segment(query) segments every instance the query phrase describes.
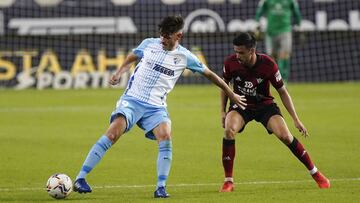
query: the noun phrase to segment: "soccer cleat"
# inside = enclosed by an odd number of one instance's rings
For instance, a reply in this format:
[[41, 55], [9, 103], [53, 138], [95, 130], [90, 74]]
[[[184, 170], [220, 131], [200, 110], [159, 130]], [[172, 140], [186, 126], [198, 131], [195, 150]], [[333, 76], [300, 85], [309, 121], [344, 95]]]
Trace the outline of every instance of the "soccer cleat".
[[166, 198], [170, 197], [170, 196], [166, 191], [165, 187], [158, 187], [154, 193], [154, 198]]
[[313, 178], [317, 183], [319, 187], [319, 188], [323, 189], [330, 188], [330, 181], [319, 171], [312, 175]]
[[234, 186], [233, 182], [229, 181], [228, 181], [224, 182], [224, 183], [221, 189], [220, 188], [220, 192], [230, 192], [234, 191]]
[[89, 186], [84, 178], [79, 178], [81, 179], [77, 179], [74, 183], [73, 188], [75, 192], [82, 193], [91, 193], [92, 191], [91, 187]]

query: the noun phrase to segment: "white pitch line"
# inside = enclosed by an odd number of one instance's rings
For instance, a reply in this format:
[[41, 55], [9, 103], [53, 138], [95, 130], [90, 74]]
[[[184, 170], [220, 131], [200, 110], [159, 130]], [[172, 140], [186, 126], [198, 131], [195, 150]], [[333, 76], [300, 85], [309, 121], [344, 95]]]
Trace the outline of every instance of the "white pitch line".
[[[234, 184], [236, 185], [255, 185], [276, 184], [289, 184], [301, 183], [312, 182], [314, 181], [310, 179], [308, 180], [299, 180], [277, 181], [256, 181], [238, 182]], [[104, 186], [95, 186], [92, 188], [97, 189], [102, 189], [121, 188], [140, 188], [155, 187], [155, 185], [106, 185]], [[221, 182], [217, 183], [192, 183], [188, 184], [184, 183], [174, 184], [169, 184], [168, 187], [191, 187], [198, 186], [196, 187], [203, 186], [216, 186], [221, 185]], [[29, 191], [46, 190], [44, 186], [44, 188], [28, 188], [25, 187], [21, 188], [0, 188], [0, 192], [5, 192], [24, 191]], [[330, 179], [331, 182], [337, 182], [356, 181], [360, 181], [360, 178], [341, 178], [339, 179]]]

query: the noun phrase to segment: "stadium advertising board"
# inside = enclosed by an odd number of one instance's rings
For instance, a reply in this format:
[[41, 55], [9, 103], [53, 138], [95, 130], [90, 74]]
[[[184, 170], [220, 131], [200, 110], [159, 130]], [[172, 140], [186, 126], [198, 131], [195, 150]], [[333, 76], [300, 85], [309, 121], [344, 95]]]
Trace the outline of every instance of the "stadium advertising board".
[[[227, 55], [232, 53], [231, 41], [236, 32], [254, 30], [257, 25], [254, 19], [255, 12], [258, 1], [235, 0], [231, 1], [183, 0], [138, 0], [120, 1], [114, 0], [80, 1], [57, 0], [55, 1], [7, 1], [6, 5], [0, 5], [0, 87], [10, 87], [18, 89], [33, 88], [41, 89], [48, 88], [62, 89], [75, 88], [106, 88], [111, 73], [125, 58], [127, 53], [140, 43], [143, 38], [157, 36], [157, 23], [164, 16], [176, 13], [184, 16], [186, 36], [182, 44], [192, 50], [206, 64], [220, 74], [223, 60]], [[303, 17], [302, 25], [294, 33], [294, 55], [292, 61], [293, 67], [290, 81], [333, 81], [360, 80], [359, 60], [360, 46], [355, 41], [359, 38], [360, 26], [360, 4], [357, 0], [335, 1], [308, 0], [299, 2]], [[179, 83], [201, 83], [206, 81], [189, 72], [185, 72]], [[123, 75], [120, 86], [125, 87], [130, 73]], [[307, 37], [306, 43], [296, 40], [300, 33], [304, 33]], [[264, 50], [264, 42], [259, 42], [258, 51]], [[263, 30], [266, 26], [266, 20], [262, 18], [261, 23]], [[343, 55], [338, 53], [339, 48], [346, 51]], [[336, 68], [329, 68], [335, 64]], [[351, 53], [351, 58], [346, 56]]]

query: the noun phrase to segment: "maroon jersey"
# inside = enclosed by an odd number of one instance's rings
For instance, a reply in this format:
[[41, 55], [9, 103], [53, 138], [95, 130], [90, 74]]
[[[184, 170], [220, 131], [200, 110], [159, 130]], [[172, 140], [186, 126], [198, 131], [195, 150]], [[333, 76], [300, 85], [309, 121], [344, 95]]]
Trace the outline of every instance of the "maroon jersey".
[[235, 54], [229, 56], [224, 63], [223, 74], [224, 79], [228, 82], [232, 81], [233, 83], [234, 92], [240, 95], [245, 95], [246, 98], [247, 108], [254, 109], [259, 106], [267, 105], [273, 103], [273, 98], [270, 92], [270, 82], [273, 87], [277, 89], [283, 87], [283, 82], [277, 64], [268, 56], [264, 54], [257, 54], [257, 61], [253, 67], [246, 67], [237, 59]]

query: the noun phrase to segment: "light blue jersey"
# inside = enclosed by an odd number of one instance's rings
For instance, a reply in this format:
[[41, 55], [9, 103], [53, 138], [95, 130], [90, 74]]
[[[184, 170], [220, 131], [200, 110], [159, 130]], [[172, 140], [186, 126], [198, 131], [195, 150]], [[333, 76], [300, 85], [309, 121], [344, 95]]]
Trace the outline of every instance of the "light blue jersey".
[[176, 82], [186, 67], [194, 72], [203, 73], [207, 67], [200, 62], [198, 58], [185, 48], [179, 45], [174, 51], [167, 51], [163, 49], [160, 38], [147, 38], [136, 48], [132, 51], [141, 59], [137, 65], [134, 72], [130, 78], [127, 88], [122, 96], [118, 101], [115, 109], [112, 113], [110, 120], [111, 122], [120, 115], [125, 117], [127, 124], [125, 132], [129, 131], [132, 127], [136, 124], [145, 131], [146, 138], [156, 139], [152, 131], [155, 127], [164, 122], [171, 123], [166, 107], [166, 96], [174, 87]]
[[149, 38], [142, 41], [142, 43], [132, 51], [141, 59], [130, 78], [125, 94], [126, 95], [134, 97], [144, 102], [158, 106], [166, 106], [166, 98], [168, 93], [173, 89], [175, 84], [186, 67], [194, 72], [203, 73], [207, 67], [199, 61], [199, 59], [188, 50], [180, 45], [173, 51], [167, 51], [163, 49], [160, 38]]

